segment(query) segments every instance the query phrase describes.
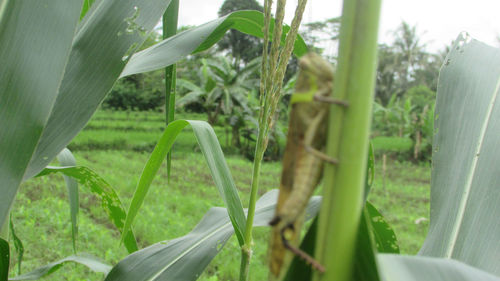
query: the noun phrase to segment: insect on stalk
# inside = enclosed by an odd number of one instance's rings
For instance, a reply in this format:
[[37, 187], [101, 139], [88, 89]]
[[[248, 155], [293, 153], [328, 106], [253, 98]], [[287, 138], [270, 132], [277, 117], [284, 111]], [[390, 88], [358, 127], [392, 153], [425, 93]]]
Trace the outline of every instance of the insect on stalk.
[[321, 180], [324, 162], [334, 165], [338, 165], [338, 159], [333, 159], [322, 152], [326, 145], [326, 128], [330, 105], [334, 104], [343, 107], [348, 107], [347, 102], [336, 100], [331, 97], [333, 82], [333, 70], [330, 64], [317, 55], [312, 53], [303, 57], [299, 63], [300, 71], [296, 84], [295, 93], [292, 95], [288, 137], [283, 159], [283, 168], [277, 207], [275, 216], [270, 223], [273, 227], [271, 242], [270, 270], [274, 278], [282, 278], [294, 254], [303, 259], [318, 271], [323, 272], [324, 267], [307, 254], [297, 247], [301, 229], [304, 219], [306, 207], [316, 187]]

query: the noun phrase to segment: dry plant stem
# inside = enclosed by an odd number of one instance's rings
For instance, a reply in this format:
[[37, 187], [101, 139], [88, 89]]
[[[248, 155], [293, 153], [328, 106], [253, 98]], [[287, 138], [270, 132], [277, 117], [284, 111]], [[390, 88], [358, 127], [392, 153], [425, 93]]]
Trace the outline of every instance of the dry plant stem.
[[242, 247], [242, 253], [240, 271], [240, 281], [246, 281], [249, 277], [249, 270], [252, 253], [252, 246], [253, 240], [252, 235], [253, 223], [257, 198], [261, 164], [268, 142], [268, 134], [274, 123], [273, 117], [274, 117], [279, 99], [285, 70], [291, 55], [306, 2], [306, 0], [299, 0], [294, 19], [293, 19], [291, 28], [286, 37], [283, 51], [280, 50], [280, 45], [282, 34], [282, 29], [285, 10], [286, 0], [278, 0], [277, 5], [276, 19], [275, 21], [270, 53], [268, 54], [268, 38], [271, 16], [271, 12], [272, 0], [266, 0], [264, 4], [265, 9], [264, 30], [264, 44], [261, 79], [260, 86], [261, 94], [260, 99], [261, 111], [259, 117], [259, 127], [254, 159], [251, 186], [251, 192], [245, 231], [244, 238], [245, 243]]

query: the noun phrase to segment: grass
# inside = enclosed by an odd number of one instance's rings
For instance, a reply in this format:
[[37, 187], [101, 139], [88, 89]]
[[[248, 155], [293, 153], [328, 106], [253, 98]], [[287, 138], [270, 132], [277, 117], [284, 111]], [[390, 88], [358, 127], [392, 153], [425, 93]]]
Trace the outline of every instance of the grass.
[[[160, 169], [134, 225], [140, 248], [156, 242], [176, 238], [189, 232], [211, 206], [223, 206], [223, 201], [219, 196], [202, 155], [196, 148], [196, 141], [189, 129], [182, 132], [174, 148], [171, 182], [167, 182], [165, 166]], [[71, 145], [78, 164], [91, 168], [108, 181], [117, 191], [125, 206], [128, 206], [141, 172], [151, 150], [163, 127], [163, 114], [154, 112], [119, 112], [99, 111]], [[23, 273], [28, 272], [40, 266], [72, 254], [70, 224], [66, 190], [62, 176], [50, 175], [44, 177], [31, 179], [22, 185], [13, 209], [14, 221], [17, 234], [22, 240], [26, 249], [23, 264]], [[382, 213], [394, 228], [399, 239], [402, 253], [415, 254], [423, 242], [428, 226], [430, 168], [426, 165], [417, 165], [406, 162], [389, 161], [385, 176], [379, 161], [377, 161], [375, 182], [369, 199]], [[125, 249], [119, 245], [119, 234], [108, 221], [97, 199], [81, 186], [81, 205], [79, 221], [80, 230], [77, 247], [79, 251], [89, 253], [100, 258], [109, 264], [115, 264], [126, 255]], [[222, 251], [209, 266], [199, 280], [234, 280], [238, 277], [240, 250], [234, 235]], [[226, 155], [244, 206], [248, 203], [252, 163], [244, 158], [235, 154]], [[252, 280], [266, 280], [268, 228], [259, 228], [255, 234], [255, 253], [251, 268]], [[102, 280], [104, 275], [90, 272], [84, 266], [69, 264], [43, 280]], [[265, 162], [262, 168], [260, 195], [268, 190], [279, 187], [281, 164], [277, 162]], [[224, 127], [214, 127], [224, 147], [226, 142]], [[204, 115], [182, 114], [185, 119], [204, 119]], [[16, 261], [13, 256], [11, 276], [13, 276]], [[112, 146], [103, 145], [115, 141]]]

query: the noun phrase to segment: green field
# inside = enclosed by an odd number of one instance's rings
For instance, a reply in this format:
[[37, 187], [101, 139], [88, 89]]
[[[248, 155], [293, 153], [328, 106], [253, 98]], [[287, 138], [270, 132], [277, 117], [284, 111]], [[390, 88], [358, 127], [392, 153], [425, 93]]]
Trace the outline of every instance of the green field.
[[[169, 240], [188, 233], [211, 206], [223, 206], [223, 202], [214, 185], [207, 166], [190, 129], [184, 129], [174, 147], [171, 181], [167, 182], [166, 167], [162, 168], [153, 183], [144, 205], [135, 221], [134, 228], [140, 248], [159, 241]], [[164, 129], [163, 114], [152, 112], [115, 112], [99, 111], [70, 145], [79, 165], [87, 166], [107, 180], [116, 190], [125, 206], [128, 206], [141, 172], [150, 152]], [[66, 189], [62, 176], [51, 175], [32, 179], [22, 185], [12, 212], [16, 231], [26, 248], [22, 265], [24, 273], [44, 264], [72, 254], [70, 221]], [[377, 160], [374, 186], [369, 198], [394, 228], [398, 237], [402, 253], [415, 254], [424, 240], [428, 225], [430, 180], [430, 165], [402, 163], [389, 159], [384, 176], [381, 163]], [[119, 245], [119, 234], [108, 220], [100, 205], [100, 201], [81, 186], [78, 250], [98, 257], [110, 264], [115, 264], [127, 254], [125, 248]], [[222, 251], [209, 266], [200, 280], [235, 280], [239, 271], [239, 259], [240, 251], [234, 236]], [[225, 128], [214, 127], [225, 152], [227, 161], [240, 193], [243, 204], [247, 206], [252, 165], [250, 161], [236, 154], [226, 145], [228, 141]], [[252, 263], [252, 280], [267, 280], [266, 265], [268, 230], [264, 228], [256, 230], [255, 241], [255, 254]], [[103, 274], [92, 273], [83, 266], [68, 264], [44, 280], [103, 280]], [[280, 162], [265, 162], [262, 168], [260, 193], [278, 187], [281, 168]], [[204, 119], [204, 115], [182, 114], [178, 117], [189, 119]], [[12, 262], [17, 262], [14, 256]]]

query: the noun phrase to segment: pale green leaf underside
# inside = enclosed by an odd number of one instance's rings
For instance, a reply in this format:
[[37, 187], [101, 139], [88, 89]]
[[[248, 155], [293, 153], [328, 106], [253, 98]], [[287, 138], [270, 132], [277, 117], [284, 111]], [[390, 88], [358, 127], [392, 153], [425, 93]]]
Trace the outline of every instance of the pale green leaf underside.
[[500, 50], [476, 41], [465, 35], [460, 35], [443, 65], [440, 75], [436, 107], [435, 135], [433, 143], [433, 160], [430, 225], [429, 233], [420, 254], [430, 256], [452, 258], [495, 274], [500, 274], [500, 224], [497, 219], [500, 212], [500, 171], [498, 159], [500, 159], [500, 100], [498, 96], [500, 84]]
[[405, 256], [390, 254], [378, 254], [377, 259], [381, 276], [383, 281], [480, 281], [500, 281], [500, 278], [491, 274], [473, 267], [461, 262], [449, 259], [417, 256]]
[[[182, 237], [172, 240], [158, 243], [134, 253], [118, 263], [107, 276], [106, 281], [146, 281], [160, 280], [165, 281], [169, 280], [176, 281], [181, 280], [185, 281], [196, 280], [208, 264], [223, 247], [234, 231], [227, 213], [226, 209], [216, 207], [209, 210], [197, 226], [188, 234]], [[268, 226], [268, 222], [273, 218], [279, 190], [273, 190], [261, 196], [256, 205], [254, 226]], [[319, 211], [320, 198], [313, 196], [307, 209], [307, 220], [312, 217]]]
[[64, 264], [68, 262], [72, 262], [84, 265], [90, 269], [95, 272], [100, 272], [106, 274], [111, 270], [111, 266], [103, 263], [97, 259], [91, 256], [85, 255], [73, 255], [57, 261], [38, 268], [28, 273], [11, 278], [8, 280], [37, 280], [58, 270]]
[[[3, 226], [22, 179], [51, 113], [69, 56], [73, 37], [81, 8], [79, 1], [53, 0], [30, 1], [26, 0], [0, 1], [0, 121], [0, 153], [1, 157], [0, 166], [0, 227]], [[51, 157], [55, 157], [62, 148]]]
[[[230, 14], [199, 26], [187, 30], [133, 55], [120, 76], [121, 77], [130, 75], [159, 69], [172, 64], [190, 54], [203, 51], [209, 48], [219, 41], [229, 29], [235, 29], [244, 33], [259, 37], [263, 37], [262, 29], [264, 21], [262, 13], [257, 11], [237, 11]], [[294, 54], [299, 58], [307, 52], [307, 47], [303, 39], [299, 36], [296, 41], [294, 47]], [[285, 33], [289, 30], [289, 26], [284, 26]], [[283, 35], [282, 41], [283, 43], [285, 38]]]

